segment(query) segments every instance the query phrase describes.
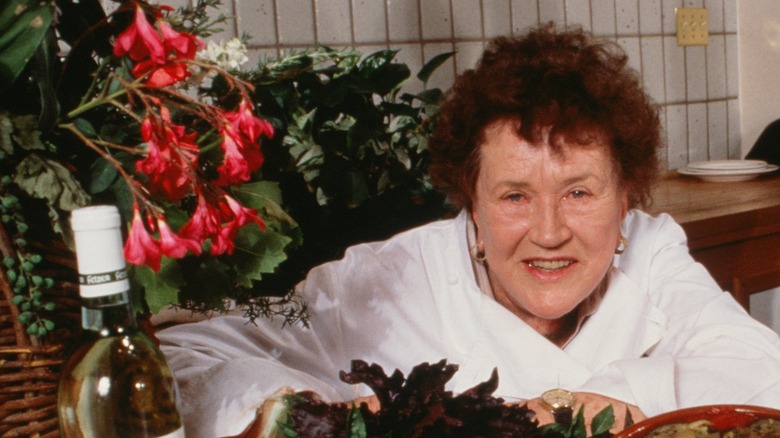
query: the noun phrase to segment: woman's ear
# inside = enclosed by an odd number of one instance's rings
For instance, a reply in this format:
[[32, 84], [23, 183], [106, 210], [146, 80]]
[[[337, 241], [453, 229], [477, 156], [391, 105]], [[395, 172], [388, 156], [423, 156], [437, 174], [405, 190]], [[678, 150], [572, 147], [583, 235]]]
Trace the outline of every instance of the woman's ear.
[[624, 220], [627, 214], [628, 210], [628, 191], [623, 189], [620, 202], [621, 204], [621, 221]]

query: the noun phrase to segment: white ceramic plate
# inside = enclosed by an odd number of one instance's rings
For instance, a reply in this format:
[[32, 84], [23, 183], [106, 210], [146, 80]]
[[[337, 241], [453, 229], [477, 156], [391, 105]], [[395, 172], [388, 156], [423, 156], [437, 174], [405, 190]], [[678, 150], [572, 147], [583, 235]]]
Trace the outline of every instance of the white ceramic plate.
[[751, 180], [763, 174], [769, 173], [778, 170], [779, 166], [771, 164], [765, 164], [764, 168], [752, 169], [724, 170], [716, 171], [706, 171], [686, 168], [678, 169], [678, 173], [684, 175], [693, 176], [709, 182], [734, 182]]
[[768, 163], [762, 160], [713, 160], [709, 161], [703, 161], [691, 163], [686, 166], [688, 170], [720, 171], [744, 170], [753, 169], [759, 170], [766, 167]]

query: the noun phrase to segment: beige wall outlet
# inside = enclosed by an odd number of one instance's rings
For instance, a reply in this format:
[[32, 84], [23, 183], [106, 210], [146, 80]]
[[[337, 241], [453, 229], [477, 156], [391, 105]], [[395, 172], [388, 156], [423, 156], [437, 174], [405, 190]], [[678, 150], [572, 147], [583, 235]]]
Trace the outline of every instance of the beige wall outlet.
[[676, 18], [677, 42], [679, 46], [708, 45], [708, 16], [706, 8], [675, 8]]

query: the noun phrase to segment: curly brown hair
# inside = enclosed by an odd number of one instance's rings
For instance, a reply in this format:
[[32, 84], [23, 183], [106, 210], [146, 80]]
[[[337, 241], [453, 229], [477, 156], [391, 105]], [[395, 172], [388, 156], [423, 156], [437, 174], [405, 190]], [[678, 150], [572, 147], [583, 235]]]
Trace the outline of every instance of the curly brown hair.
[[562, 143], [586, 145], [596, 140], [606, 141], [617, 166], [621, 183], [627, 187], [630, 208], [649, 204], [652, 187], [659, 173], [657, 151], [661, 145], [660, 126], [657, 108], [643, 89], [638, 74], [627, 65], [628, 57], [616, 43], [597, 39], [580, 28], [556, 29], [555, 25], [549, 24], [532, 30], [523, 37], [499, 37], [492, 41], [475, 69], [466, 71], [457, 78], [454, 85], [445, 95], [429, 146], [432, 162], [428, 170], [433, 182], [456, 208], [471, 208], [480, 165], [479, 152], [486, 126], [501, 119], [518, 121], [519, 135], [531, 144], [543, 144], [548, 127], [550, 146], [560, 148]]

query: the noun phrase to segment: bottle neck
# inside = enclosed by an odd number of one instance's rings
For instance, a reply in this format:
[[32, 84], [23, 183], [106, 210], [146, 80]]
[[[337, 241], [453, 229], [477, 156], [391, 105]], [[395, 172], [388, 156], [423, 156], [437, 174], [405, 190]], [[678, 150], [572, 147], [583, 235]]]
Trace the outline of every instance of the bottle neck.
[[99, 297], [87, 298], [81, 297], [82, 309], [82, 328], [85, 330], [98, 333], [102, 336], [108, 336], [115, 335], [137, 330], [138, 326], [135, 318], [133, 308], [129, 299], [129, 292], [126, 291]]

